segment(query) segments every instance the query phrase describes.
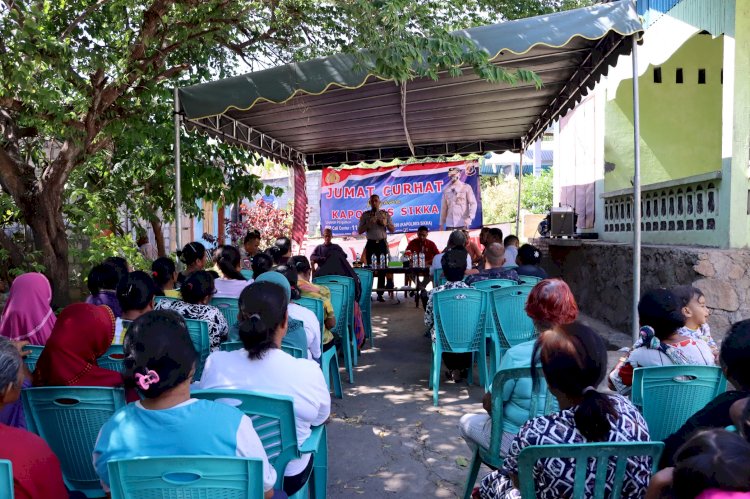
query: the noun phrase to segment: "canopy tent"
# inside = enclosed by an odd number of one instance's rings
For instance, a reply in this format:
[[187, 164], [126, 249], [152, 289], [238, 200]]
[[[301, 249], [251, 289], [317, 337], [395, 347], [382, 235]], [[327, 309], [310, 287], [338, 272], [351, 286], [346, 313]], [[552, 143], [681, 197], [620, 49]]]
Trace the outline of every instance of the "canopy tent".
[[[577, 104], [621, 54], [630, 53], [643, 30], [633, 0], [622, 0], [579, 9], [459, 31], [455, 34], [468, 38], [489, 55], [492, 63], [510, 69], [521, 68], [534, 71], [544, 83], [540, 89], [530, 82], [515, 85], [487, 83], [469, 69], [456, 78], [441, 72], [439, 79], [419, 78], [399, 86], [372, 73], [373, 64], [346, 53], [282, 66], [175, 90], [177, 218], [180, 222], [179, 127], [182, 121], [187, 128], [255, 151], [278, 162], [294, 167], [296, 172], [356, 162], [507, 151], [522, 152], [554, 121]], [[637, 245], [634, 268], [639, 274], [640, 254]]]

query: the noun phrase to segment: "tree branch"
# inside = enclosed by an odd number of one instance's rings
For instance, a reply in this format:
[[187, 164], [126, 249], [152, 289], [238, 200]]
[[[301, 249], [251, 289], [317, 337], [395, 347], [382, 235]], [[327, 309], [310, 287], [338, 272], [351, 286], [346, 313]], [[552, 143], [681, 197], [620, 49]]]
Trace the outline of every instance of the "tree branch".
[[12, 267], [20, 267], [23, 263], [23, 253], [20, 247], [4, 232], [6, 231], [0, 229], [0, 245], [9, 252], [10, 262]]
[[96, 2], [88, 7], [77, 17], [72, 21], [60, 35], [58, 39], [61, 41], [65, 39], [72, 31], [72, 30], [98, 8], [110, 0], [97, 0]]

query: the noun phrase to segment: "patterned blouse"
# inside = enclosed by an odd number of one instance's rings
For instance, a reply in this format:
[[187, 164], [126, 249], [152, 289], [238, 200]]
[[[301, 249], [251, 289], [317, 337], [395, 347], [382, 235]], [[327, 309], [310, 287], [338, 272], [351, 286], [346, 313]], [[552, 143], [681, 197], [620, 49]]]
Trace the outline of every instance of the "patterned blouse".
[[[518, 455], [523, 448], [532, 445], [549, 445], [585, 443], [585, 439], [575, 426], [574, 407], [530, 420], [523, 426], [511, 444], [510, 449], [501, 469], [493, 472], [483, 478], [480, 488], [480, 496], [485, 499], [520, 499], [520, 492], [514, 488], [510, 475], [518, 473]], [[572, 459], [551, 458], [539, 460], [533, 470], [537, 499], [571, 498], [574, 485], [575, 466]], [[611, 427], [608, 442], [637, 442], [650, 440], [648, 429], [644, 419], [628, 399], [620, 395], [610, 395], [619, 418], [608, 417]], [[622, 493], [622, 497], [631, 498], [643, 498], [649, 483], [651, 467], [651, 458], [644, 456], [628, 458]], [[610, 494], [615, 470], [613, 460], [607, 470], [606, 488]], [[595, 470], [592, 462], [590, 462], [586, 481], [592, 490], [595, 480]]]
[[212, 352], [218, 350], [220, 344], [228, 339], [228, 334], [229, 330], [227, 321], [219, 309], [211, 305], [195, 304], [191, 304], [181, 300], [160, 300], [155, 307], [156, 310], [165, 309], [176, 311], [186, 319], [201, 320], [208, 322], [210, 343]]

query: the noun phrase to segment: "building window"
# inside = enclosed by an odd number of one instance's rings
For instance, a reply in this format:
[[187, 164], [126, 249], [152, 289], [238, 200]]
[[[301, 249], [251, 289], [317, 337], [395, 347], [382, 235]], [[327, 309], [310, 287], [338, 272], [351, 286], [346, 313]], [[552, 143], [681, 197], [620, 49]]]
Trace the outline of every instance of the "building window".
[[699, 69], [698, 72], [698, 84], [705, 84], [706, 82], [706, 70], [704, 69]]
[[662, 83], [662, 71], [660, 67], [655, 67], [653, 70], [653, 83], [658, 84]]
[[676, 83], [678, 84], [682, 84], [683, 82], [683, 69], [681, 68], [677, 68], [676, 71]]

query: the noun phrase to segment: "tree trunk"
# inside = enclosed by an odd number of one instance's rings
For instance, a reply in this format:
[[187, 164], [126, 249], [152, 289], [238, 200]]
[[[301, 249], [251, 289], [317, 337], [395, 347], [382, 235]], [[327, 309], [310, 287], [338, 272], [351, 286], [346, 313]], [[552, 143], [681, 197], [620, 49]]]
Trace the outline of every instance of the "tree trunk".
[[163, 257], [167, 254], [165, 249], [164, 238], [161, 221], [156, 215], [150, 217], [149, 221], [151, 224], [154, 234], [158, 253], [159, 257]]

